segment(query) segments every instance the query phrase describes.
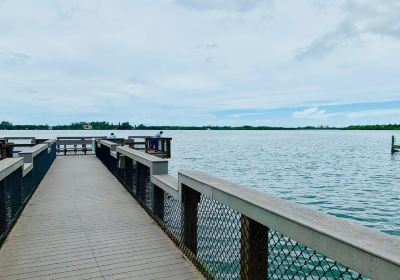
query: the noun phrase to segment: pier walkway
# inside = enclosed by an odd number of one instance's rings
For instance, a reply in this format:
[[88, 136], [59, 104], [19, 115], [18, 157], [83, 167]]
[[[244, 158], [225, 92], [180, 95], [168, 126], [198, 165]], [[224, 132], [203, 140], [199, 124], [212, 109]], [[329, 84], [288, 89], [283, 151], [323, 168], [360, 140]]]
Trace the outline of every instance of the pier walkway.
[[68, 156], [57, 158], [42, 181], [7, 238], [0, 251], [0, 279], [14, 280], [21, 279], [105, 279], [109, 280], [124, 279], [203, 279], [190, 261], [184, 258], [183, 254], [120, 183], [95, 156]]

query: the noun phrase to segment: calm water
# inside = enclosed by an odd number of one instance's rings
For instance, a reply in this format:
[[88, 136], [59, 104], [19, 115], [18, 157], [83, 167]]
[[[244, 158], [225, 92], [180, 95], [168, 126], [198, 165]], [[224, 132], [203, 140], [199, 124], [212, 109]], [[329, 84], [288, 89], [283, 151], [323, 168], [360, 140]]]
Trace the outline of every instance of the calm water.
[[[400, 132], [380, 131], [166, 131], [164, 136], [173, 137], [172, 152], [173, 157], [170, 162], [170, 173], [176, 176], [179, 169], [198, 169], [261, 191], [271, 193], [283, 198], [312, 207], [337, 216], [355, 221], [393, 235], [400, 235], [400, 153], [392, 156], [390, 152], [390, 138], [393, 133], [400, 139]], [[110, 131], [0, 131], [0, 136], [32, 136], [41, 137], [87, 135], [108, 135]], [[117, 137], [132, 135], [154, 135], [153, 131], [116, 131]]]

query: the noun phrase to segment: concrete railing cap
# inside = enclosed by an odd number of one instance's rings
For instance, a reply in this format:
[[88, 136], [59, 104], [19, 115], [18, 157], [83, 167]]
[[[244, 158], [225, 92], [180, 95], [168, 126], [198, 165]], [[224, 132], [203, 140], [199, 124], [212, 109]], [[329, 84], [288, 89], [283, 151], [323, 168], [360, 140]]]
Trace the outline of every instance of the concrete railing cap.
[[400, 238], [377, 231], [347, 220], [341, 219], [307, 207], [258, 191], [250, 189], [199, 171], [179, 171], [179, 189], [183, 184], [224, 204], [256, 221], [289, 237], [342, 263], [347, 266], [375, 279], [396, 279], [400, 273]]
[[163, 159], [152, 155], [147, 154], [147, 153], [130, 148], [127, 146], [117, 146], [116, 151], [120, 154], [144, 165], [150, 168], [151, 172], [151, 175], [161, 175], [168, 174], [168, 161], [167, 159]]
[[32, 154], [33, 157], [37, 156], [39, 153], [48, 148], [48, 144], [47, 143], [45, 144], [38, 144], [26, 150], [19, 152], [20, 155], [31, 154]]
[[24, 177], [28, 174], [33, 170], [33, 163], [24, 163], [23, 168], [23, 177]]
[[45, 141], [42, 143], [46, 143], [50, 145], [51, 145], [57, 142], [57, 139], [49, 139]]
[[7, 177], [8, 176], [13, 172], [22, 166], [23, 166], [23, 159], [21, 158], [7, 158], [5, 159], [0, 161], [0, 181]]
[[100, 144], [101, 144], [110, 148], [113, 146], [117, 146], [119, 144], [106, 140], [100, 140]]
[[152, 175], [151, 178], [151, 182], [155, 185], [162, 189], [170, 195], [174, 197], [175, 199], [179, 199], [179, 187], [178, 180], [177, 178], [167, 174], [163, 175]]
[[118, 147], [117, 148], [117, 152], [123, 155], [133, 159], [142, 163], [149, 166], [150, 167], [149, 163], [158, 162], [168, 162], [168, 159], [164, 159], [153, 155], [148, 154], [142, 151], [140, 151], [130, 148], [127, 146], [120, 146]]

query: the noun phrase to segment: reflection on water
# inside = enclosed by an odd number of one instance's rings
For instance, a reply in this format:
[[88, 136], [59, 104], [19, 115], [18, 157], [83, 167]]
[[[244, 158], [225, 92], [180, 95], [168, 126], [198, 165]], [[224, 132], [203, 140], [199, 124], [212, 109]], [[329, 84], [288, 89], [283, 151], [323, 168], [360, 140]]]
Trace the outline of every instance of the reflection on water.
[[[175, 176], [178, 169], [198, 169], [262, 191], [274, 194], [280, 197], [316, 208], [339, 217], [346, 218], [391, 234], [400, 235], [400, 154], [390, 155], [390, 138], [392, 134], [400, 136], [400, 132], [380, 131], [165, 131], [165, 137], [174, 137], [172, 145], [172, 158], [170, 162], [170, 172]], [[0, 136], [35, 136], [39, 138], [45, 138], [53, 136], [102, 135], [109, 135], [111, 131], [0, 131]], [[117, 137], [132, 135], [154, 135], [155, 131], [115, 131]]]

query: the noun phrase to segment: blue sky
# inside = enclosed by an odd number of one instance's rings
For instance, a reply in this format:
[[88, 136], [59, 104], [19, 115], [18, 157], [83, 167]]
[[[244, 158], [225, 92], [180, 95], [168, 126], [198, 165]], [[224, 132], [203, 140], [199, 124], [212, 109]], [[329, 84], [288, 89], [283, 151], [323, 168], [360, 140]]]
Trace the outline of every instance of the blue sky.
[[41, 123], [56, 124], [82, 120], [129, 121], [134, 124], [227, 125], [257, 125], [284, 126], [321, 125], [342, 126], [353, 124], [400, 123], [400, 2], [396, 0], [340, 0], [336, 1], [300, 0], [175, 0], [57, 1], [53, 0], [27, 1], [0, 0], [0, 119], [18, 123]]

